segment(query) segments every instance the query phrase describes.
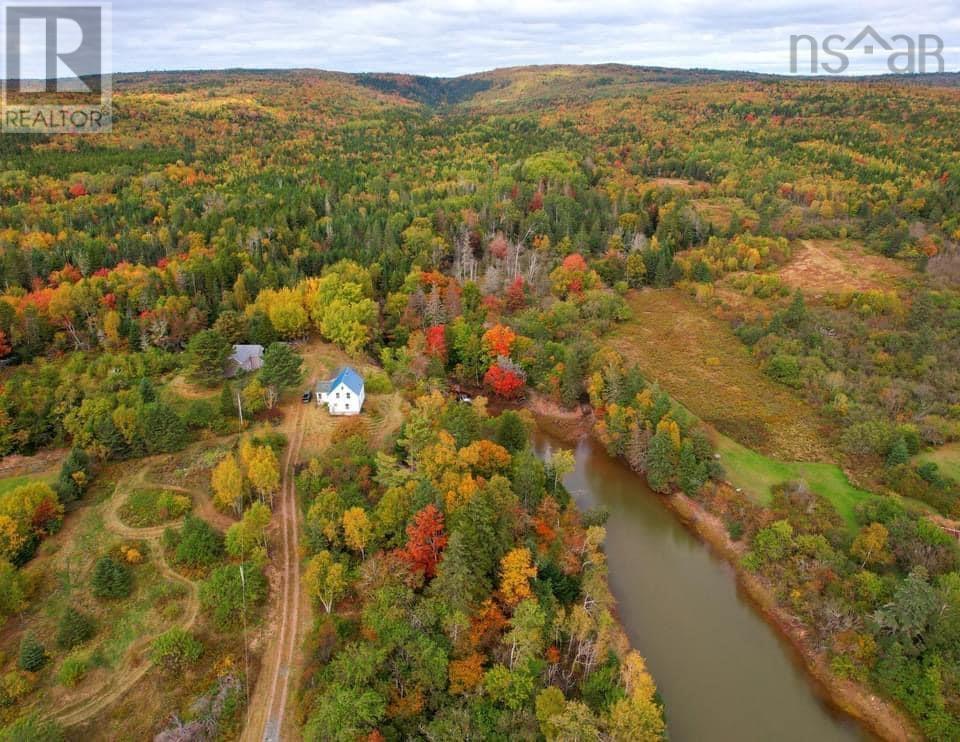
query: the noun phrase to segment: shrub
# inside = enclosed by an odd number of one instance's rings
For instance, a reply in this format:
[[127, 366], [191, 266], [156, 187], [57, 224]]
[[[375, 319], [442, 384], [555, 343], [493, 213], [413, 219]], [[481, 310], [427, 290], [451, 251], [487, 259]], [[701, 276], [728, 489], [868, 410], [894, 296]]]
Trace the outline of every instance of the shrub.
[[75, 687], [83, 678], [89, 669], [90, 664], [88, 657], [77, 654], [70, 654], [62, 663], [57, 672], [57, 679], [63, 685], [69, 687]]
[[64, 649], [71, 649], [92, 638], [95, 633], [95, 624], [90, 617], [72, 606], [68, 606], [60, 620], [57, 638], [57, 645]]
[[775, 380], [786, 385], [796, 388], [801, 385], [800, 376], [800, 364], [797, 358], [793, 356], [780, 354], [775, 356], [769, 361], [764, 370], [766, 374]]
[[365, 379], [365, 391], [369, 394], [385, 394], [393, 391], [393, 386], [388, 375], [380, 371], [376, 371], [369, 374]]
[[0, 679], [0, 705], [7, 706], [15, 704], [32, 690], [33, 686], [30, 676], [19, 670], [11, 670], [3, 675]]
[[218, 411], [211, 402], [204, 400], [191, 400], [187, 404], [182, 414], [183, 421], [187, 428], [191, 430], [198, 430], [206, 428], [213, 429], [216, 427], [220, 417]]
[[179, 565], [195, 568], [209, 567], [221, 559], [224, 552], [223, 538], [221, 534], [209, 525], [205, 520], [192, 516], [187, 516], [179, 535], [174, 553], [174, 561]]
[[203, 652], [203, 644], [187, 631], [178, 627], [174, 627], [160, 635], [154, 640], [151, 650], [151, 658], [153, 663], [170, 672], [179, 672], [198, 661]]
[[31, 672], [35, 672], [41, 669], [47, 660], [47, 656], [43, 646], [31, 633], [24, 636], [21, 642], [19, 651], [18, 664], [21, 669]]
[[126, 565], [109, 555], [105, 555], [99, 558], [95, 566], [92, 581], [93, 594], [99, 598], [121, 598], [129, 596], [132, 591], [132, 573]]
[[248, 608], [262, 603], [267, 598], [268, 584], [261, 570], [252, 564], [243, 564], [243, 580], [241, 580], [240, 565], [230, 564], [217, 569], [200, 585], [199, 596], [200, 602], [204, 609], [211, 612], [218, 627], [222, 629], [241, 624], [243, 606]]
[[192, 502], [189, 496], [161, 489], [140, 489], [132, 491], [120, 509], [119, 514], [125, 524], [136, 527], [144, 527], [155, 526], [181, 517], [191, 509]]
[[64, 735], [60, 726], [54, 721], [41, 719], [35, 714], [29, 714], [18, 719], [0, 730], [0, 742], [62, 742]]

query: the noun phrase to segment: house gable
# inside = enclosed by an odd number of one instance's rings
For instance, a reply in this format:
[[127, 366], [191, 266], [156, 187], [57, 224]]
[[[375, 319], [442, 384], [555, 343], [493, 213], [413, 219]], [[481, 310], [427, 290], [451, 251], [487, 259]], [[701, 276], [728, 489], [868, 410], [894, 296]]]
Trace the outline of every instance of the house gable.
[[333, 378], [327, 381], [318, 382], [316, 389], [316, 396], [318, 404], [327, 405], [331, 414], [359, 414], [365, 398], [364, 389], [364, 383], [362, 377], [350, 367], [346, 367], [339, 370]]

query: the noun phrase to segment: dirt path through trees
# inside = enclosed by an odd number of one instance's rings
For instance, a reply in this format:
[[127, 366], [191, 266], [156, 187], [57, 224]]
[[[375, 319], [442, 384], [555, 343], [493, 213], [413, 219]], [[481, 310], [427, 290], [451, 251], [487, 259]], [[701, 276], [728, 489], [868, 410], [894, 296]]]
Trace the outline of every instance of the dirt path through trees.
[[[124, 538], [139, 539], [146, 541], [162, 575], [172, 581], [181, 583], [188, 588], [187, 603], [183, 619], [175, 625], [188, 631], [195, 623], [199, 614], [198, 584], [176, 572], [166, 561], [160, 539], [163, 532], [170, 524], [156, 527], [136, 528], [123, 524], [117, 514], [124, 498], [135, 486], [142, 486], [145, 482], [145, 468], [136, 477], [119, 481], [105, 509], [104, 522], [108, 530]], [[135, 659], [129, 666], [123, 667], [109, 677], [108, 682], [93, 693], [60, 707], [49, 716], [65, 726], [73, 726], [89, 720], [120, 699], [145, 676], [152, 666], [148, 656], [148, 648], [154, 637], [144, 636], [131, 646], [127, 653]], [[181, 488], [158, 484], [154, 486], [190, 492]]]
[[274, 608], [270, 621], [275, 630], [268, 642], [264, 655], [263, 669], [251, 696], [247, 722], [241, 740], [251, 742], [287, 740], [300, 737], [295, 724], [286, 711], [290, 684], [293, 680], [296, 650], [300, 634], [301, 593], [300, 586], [299, 524], [295, 482], [295, 469], [304, 436], [304, 421], [308, 406], [299, 404], [295, 416], [295, 425], [289, 436], [289, 444], [284, 462], [280, 504], [276, 511], [280, 546], [277, 574], [279, 583], [273, 604]]

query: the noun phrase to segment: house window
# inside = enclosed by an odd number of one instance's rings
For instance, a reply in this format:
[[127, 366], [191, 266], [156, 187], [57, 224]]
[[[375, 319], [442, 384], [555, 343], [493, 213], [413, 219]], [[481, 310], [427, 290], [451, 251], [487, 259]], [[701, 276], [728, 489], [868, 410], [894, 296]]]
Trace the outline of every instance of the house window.
[[350, 392], [346, 392], [345, 395], [348, 400], [352, 397], [351, 396]]
[[336, 394], [336, 398], [339, 399], [340, 399], [340, 394], [338, 391]]

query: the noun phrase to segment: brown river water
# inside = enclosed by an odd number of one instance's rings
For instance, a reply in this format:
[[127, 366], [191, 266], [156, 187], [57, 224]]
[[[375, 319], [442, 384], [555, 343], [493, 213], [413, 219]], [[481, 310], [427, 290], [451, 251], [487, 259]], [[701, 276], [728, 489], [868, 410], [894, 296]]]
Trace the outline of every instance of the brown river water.
[[[733, 570], [690, 533], [652, 490], [623, 463], [611, 458], [593, 440], [582, 439], [576, 448], [576, 469], [564, 482], [581, 509], [604, 507], [609, 513], [606, 544], [610, 586], [618, 602], [619, 616], [632, 644], [646, 659], [665, 703], [669, 735], [672, 742], [837, 742], [869, 739], [855, 721], [833, 710], [821, 696], [791, 648], [738, 591]], [[533, 439], [541, 457], [561, 443], [540, 432]]]

